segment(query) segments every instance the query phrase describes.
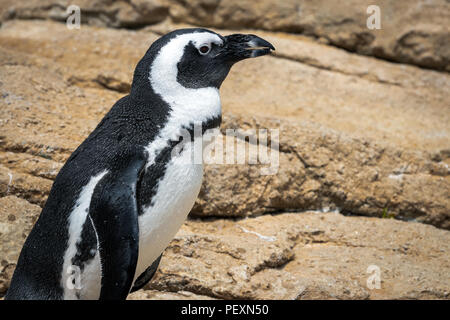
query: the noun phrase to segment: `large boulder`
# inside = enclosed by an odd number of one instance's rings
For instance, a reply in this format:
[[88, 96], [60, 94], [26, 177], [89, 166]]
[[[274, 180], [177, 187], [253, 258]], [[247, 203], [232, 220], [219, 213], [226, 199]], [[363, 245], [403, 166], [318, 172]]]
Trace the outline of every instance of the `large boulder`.
[[82, 12], [81, 19], [82, 23], [102, 26], [136, 28], [154, 24], [165, 19], [202, 26], [237, 29], [250, 28], [303, 34], [348, 50], [389, 60], [412, 64], [434, 69], [450, 71], [450, 31], [448, 24], [450, 17], [450, 4], [444, 0], [438, 0], [431, 2], [425, 0], [405, 1], [397, 1], [381, 0], [376, 3], [380, 10], [380, 29], [369, 29], [367, 22], [373, 12], [367, 9], [374, 3], [368, 0], [349, 0], [342, 2], [294, 0], [279, 1], [275, 0], [251, 1], [230, 0], [226, 1], [214, 0], [141, 0], [122, 1], [100, 0], [91, 1], [53, 0], [2, 0], [0, 12], [4, 20], [16, 18], [23, 19], [52, 19], [64, 22], [68, 16], [66, 9], [72, 4], [79, 6]]
[[[237, 299], [440, 299], [450, 299], [448, 273], [450, 269], [449, 251], [450, 232], [418, 223], [408, 223], [389, 219], [346, 217], [336, 212], [304, 212], [300, 213], [283, 213], [236, 221], [228, 219], [217, 219], [213, 221], [192, 220], [185, 223], [165, 252], [154, 280], [142, 290], [130, 295], [129, 299], [205, 299], [214, 298]], [[0, 246], [1, 250], [0, 295], [6, 292], [18, 255], [25, 239], [40, 212], [40, 208], [14, 196], [0, 197]]]
[[299, 214], [284, 213], [237, 221], [220, 219], [213, 221], [187, 221], [165, 252], [155, 278], [146, 288], [174, 292], [185, 290], [198, 294], [228, 299], [450, 299], [450, 281], [447, 275], [450, 270], [449, 246], [450, 242], [450, 232], [422, 224], [408, 223], [387, 219], [347, 217], [337, 213], [306, 212]]
[[170, 7], [170, 14], [175, 21], [225, 28], [249, 28], [299, 33], [315, 37], [345, 49], [390, 60], [405, 62], [431, 68], [450, 71], [450, 30], [448, 23], [450, 16], [450, 4], [444, 0], [430, 2], [425, 0], [405, 1], [394, 1], [384, 0], [375, 2], [380, 10], [380, 29], [368, 29], [367, 21], [373, 12], [367, 9], [375, 3], [369, 0], [331, 1], [322, 0], [318, 1], [294, 0], [280, 1], [272, 0], [256, 1], [182, 0], [175, 0]]
[[81, 10], [80, 23], [85, 24], [113, 27], [118, 27], [135, 28], [156, 23], [165, 19], [168, 15], [169, 6], [162, 0], [135, 0], [125, 1], [103, 0], [93, 0], [95, 1], [81, 0], [74, 1], [68, 0], [46, 0], [16, 1], [2, 0], [2, 8], [0, 11], [3, 19], [49, 19], [65, 22], [67, 17], [75, 12], [69, 7], [72, 5], [78, 6]]
[[[345, 135], [323, 127], [302, 122], [284, 121], [254, 117], [246, 118], [227, 116], [223, 124], [223, 128], [239, 128], [234, 143], [242, 146], [242, 150], [253, 150], [240, 137], [257, 133], [257, 128], [274, 128], [279, 130], [279, 147], [268, 152], [271, 163], [267, 165], [235, 164], [231, 165], [213, 164], [206, 167], [205, 180], [192, 214], [199, 216], [226, 216], [239, 217], [290, 210], [299, 211], [315, 209], [322, 210], [339, 210], [345, 213], [380, 217], [387, 215], [401, 219], [412, 220], [429, 223], [450, 230], [449, 167], [443, 161], [431, 158], [428, 154], [384, 147], [366, 140], [352, 139]], [[271, 167], [274, 174], [265, 174]], [[275, 143], [271, 140], [268, 147]]]

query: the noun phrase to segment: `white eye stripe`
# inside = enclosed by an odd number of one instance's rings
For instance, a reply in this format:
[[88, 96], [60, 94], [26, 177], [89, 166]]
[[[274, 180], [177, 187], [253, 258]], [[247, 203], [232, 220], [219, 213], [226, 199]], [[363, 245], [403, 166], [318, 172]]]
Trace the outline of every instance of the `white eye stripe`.
[[202, 45], [206, 45], [210, 46], [213, 44], [219, 45], [219, 46], [223, 44], [223, 40], [216, 35], [215, 34], [207, 33], [197, 33], [192, 36], [192, 40], [194, 44], [199, 49]]

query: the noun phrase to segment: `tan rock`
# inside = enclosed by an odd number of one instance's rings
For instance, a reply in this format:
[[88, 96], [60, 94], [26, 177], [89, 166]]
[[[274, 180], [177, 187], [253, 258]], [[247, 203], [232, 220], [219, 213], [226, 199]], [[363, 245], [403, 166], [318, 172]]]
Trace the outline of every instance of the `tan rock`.
[[376, 3], [380, 10], [380, 29], [369, 29], [367, 25], [373, 12], [366, 12], [373, 2], [366, 0], [354, 0], [342, 2], [294, 0], [277, 1], [273, 0], [253, 1], [230, 0], [226, 1], [210, 0], [150, 0], [115, 1], [103, 0], [89, 1], [51, 0], [17, 1], [3, 0], [1, 13], [5, 19], [17, 18], [24, 19], [38, 18], [64, 21], [68, 15], [65, 9], [72, 4], [80, 6], [83, 13], [82, 23], [104, 26], [135, 28], [160, 22], [169, 17], [175, 21], [203, 26], [238, 29], [248, 28], [299, 33], [319, 38], [322, 43], [326, 42], [348, 50], [385, 59], [441, 70], [450, 70], [450, 30], [448, 26], [450, 15], [450, 5], [444, 0], [429, 2], [425, 0], [401, 1], [380, 0]]
[[450, 67], [450, 49], [449, 44], [450, 30], [447, 22], [450, 17], [450, 6], [445, 0], [430, 2], [421, 0], [406, 2], [379, 1], [375, 4], [380, 8], [380, 29], [369, 30], [366, 23], [373, 12], [367, 13], [368, 8], [374, 2], [363, 0], [356, 0], [341, 2], [292, 0], [284, 1], [240, 1], [236, 0], [226, 1], [183, 1], [175, 0], [170, 8], [171, 17], [176, 21], [194, 24], [236, 29], [249, 28], [299, 33], [321, 38], [334, 45], [348, 50], [392, 60], [448, 71]]
[[[185, 290], [218, 298], [235, 299], [429, 299], [449, 298], [450, 284], [448, 277], [450, 262], [448, 254], [450, 231], [439, 230], [434, 227], [421, 224], [400, 222], [395, 220], [357, 217], [345, 217], [337, 213], [306, 212], [295, 214], [266, 215], [256, 218], [246, 219], [235, 222], [228, 220], [202, 221], [187, 221], [165, 252], [155, 278], [147, 288], [174, 291]], [[375, 274], [372, 267], [379, 271], [380, 281], [379, 290], [371, 277]]]
[[188, 291], [172, 292], [168, 292], [153, 290], [140, 290], [130, 294], [127, 298], [127, 300], [214, 300], [214, 298], [208, 296], [198, 295]]
[[77, 5], [81, 10], [81, 23], [101, 26], [134, 28], [159, 22], [165, 19], [168, 14], [168, 8], [164, 1], [158, 0], [140, 0], [122, 1], [100, 0], [91, 1], [83, 0], [71, 1], [73, 0], [45, 0], [23, 1], [14, 1], [4, 0], [0, 14], [3, 19], [12, 19], [16, 18], [25, 19], [51, 19], [59, 21], [66, 21], [69, 14], [73, 14], [73, 11], [67, 11], [70, 5]]
[[261, 175], [261, 165], [208, 165], [205, 170], [205, 180], [197, 202], [191, 214], [198, 216], [239, 216], [256, 215], [286, 210], [299, 211], [314, 209], [322, 210], [337, 209], [349, 214], [367, 215], [381, 217], [384, 212], [401, 219], [412, 220], [429, 223], [446, 229], [450, 228], [449, 220], [450, 202], [448, 195], [450, 188], [447, 172], [444, 176], [436, 175], [434, 167], [440, 163], [444, 167], [443, 163], [432, 160], [426, 153], [399, 151], [369, 142], [350, 138], [336, 132], [310, 124], [286, 121], [281, 123], [271, 119], [253, 117], [253, 123], [249, 123], [249, 119], [236, 117], [224, 117], [223, 127], [280, 128], [280, 152], [273, 151], [280, 160], [274, 175]]
[[[245, 299], [374, 299], [449, 298], [450, 283], [447, 276], [450, 266], [450, 261], [448, 257], [449, 232], [421, 224], [400, 222], [395, 220], [357, 217], [345, 217], [336, 213], [307, 213], [270, 215], [233, 222], [229, 220], [201, 221], [187, 221], [166, 251], [155, 278], [145, 289], [130, 295], [129, 299], [206, 299], [210, 298]], [[39, 212], [39, 207], [28, 204], [23, 200], [10, 196], [0, 199], [1, 238], [2, 257], [6, 257], [12, 262], [2, 262], [2, 289], [6, 289], [22, 244]], [[370, 265], [380, 269], [380, 289], [370, 289], [367, 284], [372, 273], [367, 271]]]
[[38, 216], [41, 210], [39, 206], [33, 205], [22, 199], [12, 196], [0, 197], [0, 295], [4, 294], [9, 286], [9, 282], [11, 278], [21, 249], [26, 238]]
[[32, 175], [15, 171], [0, 165], [0, 196], [14, 195], [35, 204], [43, 206], [45, 202], [53, 182], [50, 180], [36, 177]]

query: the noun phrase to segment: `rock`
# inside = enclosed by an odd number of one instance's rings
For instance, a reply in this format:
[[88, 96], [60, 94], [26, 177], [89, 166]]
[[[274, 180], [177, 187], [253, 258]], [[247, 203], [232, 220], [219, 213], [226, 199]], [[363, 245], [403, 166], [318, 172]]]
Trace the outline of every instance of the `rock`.
[[[303, 212], [305, 213], [268, 215], [236, 222], [224, 219], [209, 221], [194, 220], [186, 222], [164, 254], [155, 278], [146, 288], [174, 292], [185, 290], [198, 294], [227, 299], [448, 299], [450, 282], [447, 276], [450, 266], [449, 256], [450, 232], [426, 225], [383, 219], [356, 217], [345, 217], [337, 213]], [[379, 270], [380, 282], [379, 290], [371, 277], [376, 275]]]
[[24, 242], [36, 220], [41, 210], [41, 208], [15, 196], [7, 196], [0, 198], [0, 285], [0, 295], [2, 295], [7, 291], [19, 254]]
[[228, 1], [213, 1], [209, 0], [197, 1], [173, 0], [170, 9], [170, 14], [174, 21], [206, 26], [237, 29], [248, 28], [299, 33], [323, 39], [336, 46], [352, 51], [385, 59], [403, 62], [440, 70], [450, 70], [450, 30], [447, 22], [450, 17], [450, 5], [444, 0], [429, 2], [422, 0], [407, 2], [378, 1], [377, 5], [380, 9], [380, 29], [371, 30], [366, 26], [372, 13], [368, 14], [367, 9], [374, 3], [370, 1], [353, 0], [343, 3], [324, 1], [310, 1], [298, 0], [278, 1], [266, 0], [257, 2], [232, 0]]
[[[237, 127], [243, 130], [250, 128], [279, 128], [279, 152], [272, 150], [279, 162], [278, 166], [271, 165], [276, 170], [274, 175], [261, 175], [261, 166], [253, 165], [208, 165], [205, 170], [205, 178], [198, 200], [191, 214], [197, 216], [249, 216], [282, 211], [287, 209], [293, 211], [338, 209], [346, 213], [381, 217], [385, 211], [398, 218], [423, 222], [449, 229], [450, 202], [448, 196], [450, 188], [447, 172], [444, 177], [436, 174], [434, 168], [438, 165], [425, 154], [398, 150], [380, 146], [371, 142], [354, 139], [325, 128], [305, 123], [284, 121], [280, 123], [276, 120], [253, 117], [251, 122], [247, 117], [224, 117], [223, 128]], [[244, 144], [238, 138], [235, 144]]]
[[72, 4], [79, 5], [82, 13], [82, 23], [104, 26], [134, 28], [157, 23], [169, 18], [176, 22], [188, 23], [201, 26], [237, 29], [248, 28], [304, 34], [347, 50], [399, 62], [412, 64], [433, 69], [450, 71], [450, 35], [448, 23], [450, 16], [450, 6], [446, 0], [432, 1], [418, 0], [411, 2], [394, 2], [386, 0], [377, 2], [380, 12], [380, 29], [369, 29], [368, 24], [374, 11], [367, 11], [372, 1], [351, 0], [344, 3], [333, 3], [322, 1], [291, 0], [283, 1], [265, 0], [261, 1], [215, 0], [151, 0], [113, 1], [107, 0], [86, 1], [52, 0], [16, 1], [5, 0], [0, 13], [6, 19], [16, 18], [23, 19], [51, 19], [63, 21], [67, 18], [66, 8]]
[[135, 28], [159, 22], [165, 19], [168, 14], [168, 7], [161, 0], [138, 0], [122, 1], [100, 0], [91, 1], [81, 0], [76, 1], [66, 0], [48, 0], [18, 1], [7, 1], [1, 12], [4, 19], [10, 19], [14, 18], [25, 19], [51, 19], [59, 21], [66, 21], [69, 15], [73, 14], [73, 11], [68, 10], [71, 5], [77, 5], [81, 10], [81, 23], [100, 26], [117, 27]]
[[168, 292], [153, 290], [140, 290], [130, 294], [127, 298], [127, 300], [214, 300], [214, 298], [207, 296], [202, 295], [198, 295], [188, 291], [172, 292]]
[[6, 196], [12, 194], [23, 199], [25, 199], [30, 202], [36, 204], [43, 206], [51, 188], [52, 182], [51, 180], [36, 177], [30, 174], [18, 172], [0, 165], [0, 196]]
[[[448, 289], [450, 284], [447, 279], [450, 263], [448, 256], [450, 232], [426, 225], [385, 219], [354, 217], [345, 217], [337, 213], [303, 212], [305, 213], [269, 215], [234, 222], [225, 218], [212, 221], [192, 220], [186, 222], [164, 254], [155, 278], [145, 289], [130, 295], [129, 299], [201, 299], [212, 298], [245, 299], [416, 299], [449, 298]], [[0, 198], [0, 216], [2, 255], [7, 262], [2, 261], [1, 285], [4, 291], [13, 272], [15, 261], [25, 238], [41, 209], [14, 196]], [[379, 268], [381, 289], [370, 289], [367, 284], [372, 273], [367, 271], [370, 265]]]

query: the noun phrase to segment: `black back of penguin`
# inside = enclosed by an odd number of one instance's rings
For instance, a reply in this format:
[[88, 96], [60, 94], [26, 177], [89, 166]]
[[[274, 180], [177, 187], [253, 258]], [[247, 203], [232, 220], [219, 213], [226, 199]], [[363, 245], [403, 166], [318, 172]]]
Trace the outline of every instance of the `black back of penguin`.
[[[154, 140], [168, 121], [172, 108], [163, 98], [161, 93], [155, 93], [149, 80], [149, 70], [156, 55], [172, 39], [180, 35], [203, 32], [212, 32], [202, 29], [186, 29], [173, 32], [155, 41], [135, 69], [131, 92], [117, 102], [89, 136], [71, 155], [57, 176], [40, 216], [24, 244], [6, 299], [66, 299], [63, 277], [66, 272], [64, 265], [71, 238], [73, 214], [77, 207], [83, 207], [85, 200], [90, 202], [86, 210], [86, 218], [81, 224], [71, 263], [82, 270], [89, 266], [96, 254], [100, 254], [101, 268], [101, 290], [99, 298], [108, 299], [123, 299], [130, 292], [136, 267], [138, 246], [138, 218], [141, 208], [152, 200], [157, 182], [164, 174], [166, 159], [157, 165], [146, 169], [147, 155], [146, 147]], [[195, 61], [197, 48], [190, 43], [184, 49], [183, 55], [177, 66], [178, 72], [177, 80], [186, 88], [220, 87], [233, 63], [251, 56], [240, 56], [234, 51], [229, 53], [226, 61], [218, 66], [208, 61], [202, 63]], [[104, 173], [94, 186], [88, 200], [82, 198], [83, 193], [94, 177], [98, 176]], [[220, 118], [204, 120], [209, 126], [214, 127], [220, 124]], [[238, 38], [243, 43], [262, 39], [252, 36], [248, 39]], [[224, 41], [236, 46], [236, 42], [219, 36]], [[222, 48], [211, 46], [210, 50], [219, 52]]]
[[82, 189], [88, 182], [90, 178], [105, 169], [112, 171], [124, 166], [133, 156], [141, 160], [145, 155], [144, 148], [148, 141], [153, 140], [167, 116], [170, 108], [152, 90], [151, 86], [143, 78], [145, 71], [149, 67], [149, 51], [139, 63], [135, 71], [133, 86], [134, 95], [127, 95], [117, 102], [83, 143], [74, 151], [60, 171], [55, 180], [46, 203], [35, 225], [27, 238], [21, 253], [6, 299], [63, 299], [63, 289], [61, 285], [61, 277], [63, 265], [63, 259], [69, 238], [69, 216], [74, 207]]

